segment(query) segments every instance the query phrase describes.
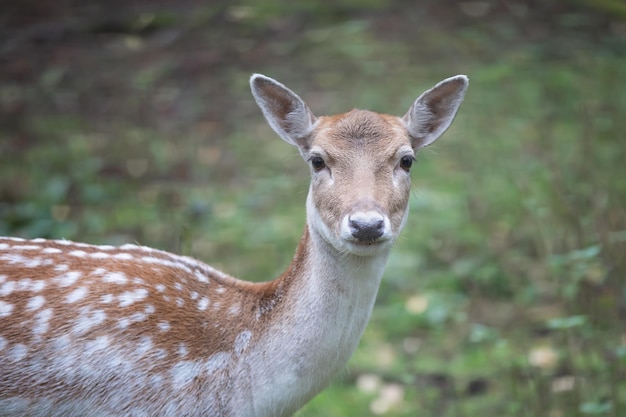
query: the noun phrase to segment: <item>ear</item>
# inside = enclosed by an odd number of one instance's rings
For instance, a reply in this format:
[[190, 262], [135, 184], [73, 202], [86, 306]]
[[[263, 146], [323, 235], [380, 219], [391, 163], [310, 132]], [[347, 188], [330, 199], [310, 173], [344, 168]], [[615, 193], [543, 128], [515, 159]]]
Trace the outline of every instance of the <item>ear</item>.
[[273, 79], [260, 74], [253, 74], [250, 80], [251, 90], [254, 97], [269, 124], [281, 138], [291, 144], [299, 147], [302, 154], [308, 149], [308, 140], [317, 119], [310, 110], [304, 101], [292, 91], [277, 81]]
[[412, 144], [414, 150], [428, 145], [433, 142], [443, 134], [451, 124], [463, 99], [469, 83], [468, 77], [462, 75], [458, 75], [442, 81], [422, 94], [413, 104], [406, 114], [402, 119], [406, 127], [411, 138]]

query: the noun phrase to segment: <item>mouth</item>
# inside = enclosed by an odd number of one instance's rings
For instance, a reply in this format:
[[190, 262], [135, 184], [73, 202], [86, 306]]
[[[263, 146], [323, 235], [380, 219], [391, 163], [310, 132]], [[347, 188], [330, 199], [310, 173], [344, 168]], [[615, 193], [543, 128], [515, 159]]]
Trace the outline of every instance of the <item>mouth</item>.
[[385, 242], [385, 240], [379, 239], [375, 240], [369, 240], [365, 241], [357, 240], [349, 242], [351, 243], [358, 246], [372, 246], [379, 245]]
[[391, 246], [391, 241], [388, 239], [364, 240], [349, 239], [344, 241], [345, 248], [350, 252], [354, 254], [364, 256], [375, 255], [387, 249]]

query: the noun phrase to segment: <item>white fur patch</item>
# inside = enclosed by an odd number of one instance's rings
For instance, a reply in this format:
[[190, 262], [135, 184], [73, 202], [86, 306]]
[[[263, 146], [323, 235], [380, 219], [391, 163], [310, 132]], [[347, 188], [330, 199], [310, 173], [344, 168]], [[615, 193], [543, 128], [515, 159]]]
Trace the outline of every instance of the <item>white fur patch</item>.
[[77, 288], [67, 295], [66, 299], [66, 303], [74, 303], [78, 301], [86, 296], [89, 290], [85, 287], [80, 287], [78, 288]]
[[16, 285], [15, 281], [6, 281], [0, 288], [0, 296], [6, 296], [12, 293], [16, 287]]
[[234, 350], [236, 355], [238, 356], [242, 354], [248, 346], [253, 333], [249, 330], [245, 330], [240, 333], [237, 336], [234, 343]]
[[148, 294], [148, 290], [141, 288], [131, 291], [127, 291], [123, 293], [118, 296], [119, 304], [120, 307], [125, 307], [129, 306], [135, 302], [142, 300], [146, 298]]
[[19, 343], [14, 345], [13, 346], [9, 352], [9, 356], [10, 360], [15, 361], [19, 361], [23, 359], [27, 354], [28, 353], [28, 349], [26, 345]]
[[43, 296], [39, 295], [34, 297], [30, 298], [26, 306], [27, 309], [31, 311], [37, 310], [42, 307], [45, 303], [45, 299]]
[[198, 302], [198, 307], [197, 305], [198, 310], [203, 311], [207, 308], [209, 304], [209, 299], [206, 297], [202, 297]]
[[49, 309], [42, 310], [37, 312], [34, 317], [35, 321], [32, 330], [35, 335], [40, 335], [48, 331], [49, 325], [49, 321], [51, 318], [54, 310], [47, 308]]
[[43, 253], [50, 254], [55, 254], [62, 253], [62, 250], [58, 248], [51, 247], [47, 247], [42, 250]]
[[85, 346], [85, 354], [90, 355], [96, 353], [103, 350], [107, 349], [110, 345], [109, 336], [103, 335], [105, 336], [100, 336], [93, 340], [86, 343]]
[[180, 361], [173, 366], [171, 370], [172, 383], [175, 388], [179, 389], [193, 382], [195, 378], [199, 376], [202, 370], [202, 367], [200, 363], [192, 361]]
[[14, 309], [14, 305], [3, 301], [0, 301], [0, 318], [10, 316], [13, 309]]
[[53, 279], [56, 283], [57, 282], [60, 287], [67, 287], [73, 285], [82, 275], [83, 274], [79, 271], [70, 271], [58, 276]]
[[109, 272], [105, 274], [104, 273], [102, 280], [107, 283], [123, 284], [127, 283], [128, 280], [125, 274], [120, 272]]

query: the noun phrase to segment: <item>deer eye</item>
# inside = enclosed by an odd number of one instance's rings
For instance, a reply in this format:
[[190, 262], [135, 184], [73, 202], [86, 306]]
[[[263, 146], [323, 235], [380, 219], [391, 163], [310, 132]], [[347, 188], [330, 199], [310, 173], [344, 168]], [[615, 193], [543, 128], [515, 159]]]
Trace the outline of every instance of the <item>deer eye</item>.
[[409, 172], [414, 160], [415, 159], [411, 156], [403, 156], [400, 161], [400, 167], [407, 172]]
[[310, 161], [314, 171], [318, 172], [325, 168], [327, 166], [322, 158], [318, 156], [313, 156]]

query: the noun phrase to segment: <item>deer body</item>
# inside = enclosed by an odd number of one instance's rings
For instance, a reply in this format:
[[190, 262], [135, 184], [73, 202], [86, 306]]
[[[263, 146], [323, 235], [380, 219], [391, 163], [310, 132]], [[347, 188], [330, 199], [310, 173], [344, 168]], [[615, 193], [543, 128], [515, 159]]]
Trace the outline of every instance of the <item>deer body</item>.
[[98, 246], [63, 241], [0, 238], [0, 416], [289, 416], [320, 391], [345, 364], [356, 347], [369, 318], [391, 246], [406, 221], [410, 185], [409, 169], [416, 150], [438, 138], [452, 122], [468, 83], [464, 76], [451, 77], [421, 95], [403, 118], [359, 110], [336, 116], [315, 117], [295, 93], [271, 79], [257, 74], [251, 78], [252, 91], [268, 122], [283, 139], [296, 146], [311, 166], [312, 181], [307, 200], [307, 224], [291, 264], [279, 278], [263, 283], [242, 282], [194, 259], [134, 245]]

